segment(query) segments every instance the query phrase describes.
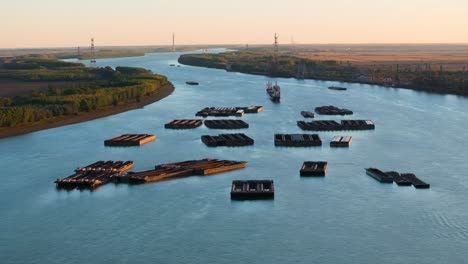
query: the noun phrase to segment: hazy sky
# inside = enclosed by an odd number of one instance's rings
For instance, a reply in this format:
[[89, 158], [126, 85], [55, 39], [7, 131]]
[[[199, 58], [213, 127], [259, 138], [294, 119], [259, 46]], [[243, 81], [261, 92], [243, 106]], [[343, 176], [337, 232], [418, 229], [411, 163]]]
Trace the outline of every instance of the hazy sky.
[[239, 0], [233, 1], [215, 0], [83, 0], [2, 0], [0, 4], [0, 48], [37, 47], [59, 47], [88, 46], [90, 37], [95, 37], [96, 45], [167, 45], [171, 43], [172, 32], [176, 33], [176, 44], [248, 44], [271, 43], [274, 32], [278, 32], [281, 43], [291, 43], [291, 37], [298, 43], [468, 43], [468, 0], [280, 0]]

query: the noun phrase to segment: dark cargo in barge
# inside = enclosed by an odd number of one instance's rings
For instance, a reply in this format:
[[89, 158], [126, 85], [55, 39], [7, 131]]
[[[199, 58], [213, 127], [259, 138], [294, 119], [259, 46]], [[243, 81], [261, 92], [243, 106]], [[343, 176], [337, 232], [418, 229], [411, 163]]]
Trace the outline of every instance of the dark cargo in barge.
[[385, 173], [376, 168], [367, 168], [366, 171], [367, 174], [378, 181], [382, 183], [393, 183], [393, 178]]
[[305, 161], [302, 166], [300, 170], [300, 176], [325, 176], [327, 172], [328, 168], [328, 163], [324, 161]]
[[322, 144], [322, 142], [318, 134], [275, 134], [274, 137], [274, 142], [275, 146], [300, 147], [319, 146], [323, 145]]
[[231, 200], [248, 200], [269, 199], [274, 199], [274, 184], [273, 180], [236, 180], [232, 182], [231, 195]]

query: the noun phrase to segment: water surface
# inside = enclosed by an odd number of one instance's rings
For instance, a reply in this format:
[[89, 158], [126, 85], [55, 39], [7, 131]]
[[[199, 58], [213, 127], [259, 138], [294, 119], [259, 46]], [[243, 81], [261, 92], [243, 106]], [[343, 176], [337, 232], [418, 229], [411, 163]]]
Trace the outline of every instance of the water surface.
[[[98, 60], [98, 66], [133, 66], [144, 67], [168, 76], [176, 88], [171, 96], [143, 108], [91, 121], [0, 140], [1, 183], [0, 188], [0, 255], [3, 263], [289, 263], [464, 263], [468, 255], [468, 184], [466, 180], [468, 149], [467, 142], [468, 99], [451, 95], [439, 95], [367, 85], [292, 79], [276, 79], [282, 88], [282, 103], [274, 105], [269, 101], [264, 90], [267, 77], [185, 66], [175, 67], [179, 53], [161, 53], [141, 57]], [[100, 160], [135, 160], [135, 170], [149, 170], [156, 164], [206, 157], [249, 161], [246, 169], [208, 177], [199, 177], [135, 186], [109, 184], [95, 191], [57, 191], [53, 183], [56, 178], [69, 176], [75, 168]], [[200, 140], [201, 135], [227, 132], [203, 127], [187, 131], [165, 130], [163, 124], [175, 118], [194, 118], [194, 113], [206, 106], [244, 106], [263, 105], [266, 109], [258, 114], [246, 115], [242, 118], [251, 125], [249, 129], [239, 130], [255, 139], [255, 146], [238, 148], [207, 148]], [[319, 133], [325, 146], [316, 148], [274, 148], [273, 133], [301, 133], [295, 122], [302, 119], [300, 112], [322, 105], [334, 105], [354, 110], [354, 119], [372, 119], [376, 124], [376, 131], [332, 132]], [[275, 201], [234, 202], [228, 197], [232, 179], [275, 179], [276, 194]], [[414, 173], [431, 184], [432, 189], [424, 190], [380, 184], [366, 175], [364, 169], [369, 166]], [[103, 146], [103, 140], [125, 133], [155, 133], [158, 138], [155, 142], [136, 148], [109, 148]], [[329, 172], [325, 178], [299, 178], [299, 170], [304, 160], [325, 160], [329, 162]], [[353, 135], [353, 145], [348, 149], [331, 149], [327, 144], [334, 135]], [[344, 92], [328, 90], [330, 85], [345, 86], [350, 89]], [[189, 80], [201, 82], [199, 86], [189, 86], [184, 83]]]

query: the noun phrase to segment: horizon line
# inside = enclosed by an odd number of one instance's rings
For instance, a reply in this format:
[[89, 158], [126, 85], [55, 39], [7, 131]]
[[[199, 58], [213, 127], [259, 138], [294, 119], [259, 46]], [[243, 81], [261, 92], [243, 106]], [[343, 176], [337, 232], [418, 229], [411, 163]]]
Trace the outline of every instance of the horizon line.
[[[386, 43], [382, 42], [368, 43], [365, 42], [361, 43], [331, 43], [285, 43], [283, 44], [279, 43], [280, 46], [287, 46], [310, 45], [468, 45], [468, 42], [454, 42], [450, 43], [444, 42], [416, 42]], [[257, 43], [253, 44], [245, 43], [230, 43], [217, 44], [184, 44], [174, 45], [179, 47], [202, 46], [243, 46], [247, 45], [252, 46], [266, 46], [273, 45], [273, 43]], [[54, 47], [52, 46], [44, 47], [46, 46], [32, 47], [0, 48], [0, 50], [25, 50], [48, 49], [74, 49], [78, 47], [87, 47], [91, 45], [85, 45], [83, 46], [58, 46]], [[96, 45], [95, 48], [104, 47], [109, 48], [113, 47], [117, 48], [130, 47], [137, 47], [141, 48], [148, 47], [172, 47], [172, 44], [139, 44], [137, 45]]]

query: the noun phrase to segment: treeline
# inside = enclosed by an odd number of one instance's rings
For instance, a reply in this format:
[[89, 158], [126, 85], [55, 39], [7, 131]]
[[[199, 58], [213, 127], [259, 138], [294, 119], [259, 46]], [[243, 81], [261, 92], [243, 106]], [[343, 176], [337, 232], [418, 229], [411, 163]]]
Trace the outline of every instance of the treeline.
[[411, 88], [411, 89], [442, 93], [446, 93], [464, 95], [468, 95], [468, 73], [461, 71], [431, 70], [410, 69], [402, 66], [401, 69], [389, 67], [376, 67], [372, 65], [353, 65], [347, 62], [340, 62], [333, 60], [322, 60], [322, 61], [300, 58], [289, 55], [282, 55], [277, 57], [276, 63], [272, 63], [274, 60], [273, 55], [263, 52], [242, 51], [244, 52], [229, 52], [218, 54], [187, 54], [179, 57], [179, 63], [188, 65], [222, 69], [244, 73], [268, 75], [273, 77], [298, 78], [364, 83]]
[[[77, 115], [81, 113], [94, 111], [111, 106], [115, 106], [132, 102], [139, 102], [143, 97], [154, 96], [162, 85], [169, 84], [165, 76], [154, 74], [147, 70], [139, 68], [123, 67], [117, 67], [115, 70], [109, 67], [103, 68], [88, 68], [80, 64], [65, 63], [41, 57], [37, 59], [33, 57], [19, 60], [15, 59], [3, 65], [2, 73], [9, 78], [23, 81], [36, 79], [30, 77], [37, 72], [37, 65], [48, 74], [40, 76], [39, 81], [60, 80], [72, 81], [68, 88], [58, 88], [51, 85], [45, 91], [34, 90], [28, 95], [17, 96], [10, 98], [0, 97], [0, 127], [13, 127], [20, 124], [37, 122], [60, 116]], [[67, 69], [77, 69], [84, 74], [68, 76]], [[25, 68], [20, 67], [24, 61]]]

